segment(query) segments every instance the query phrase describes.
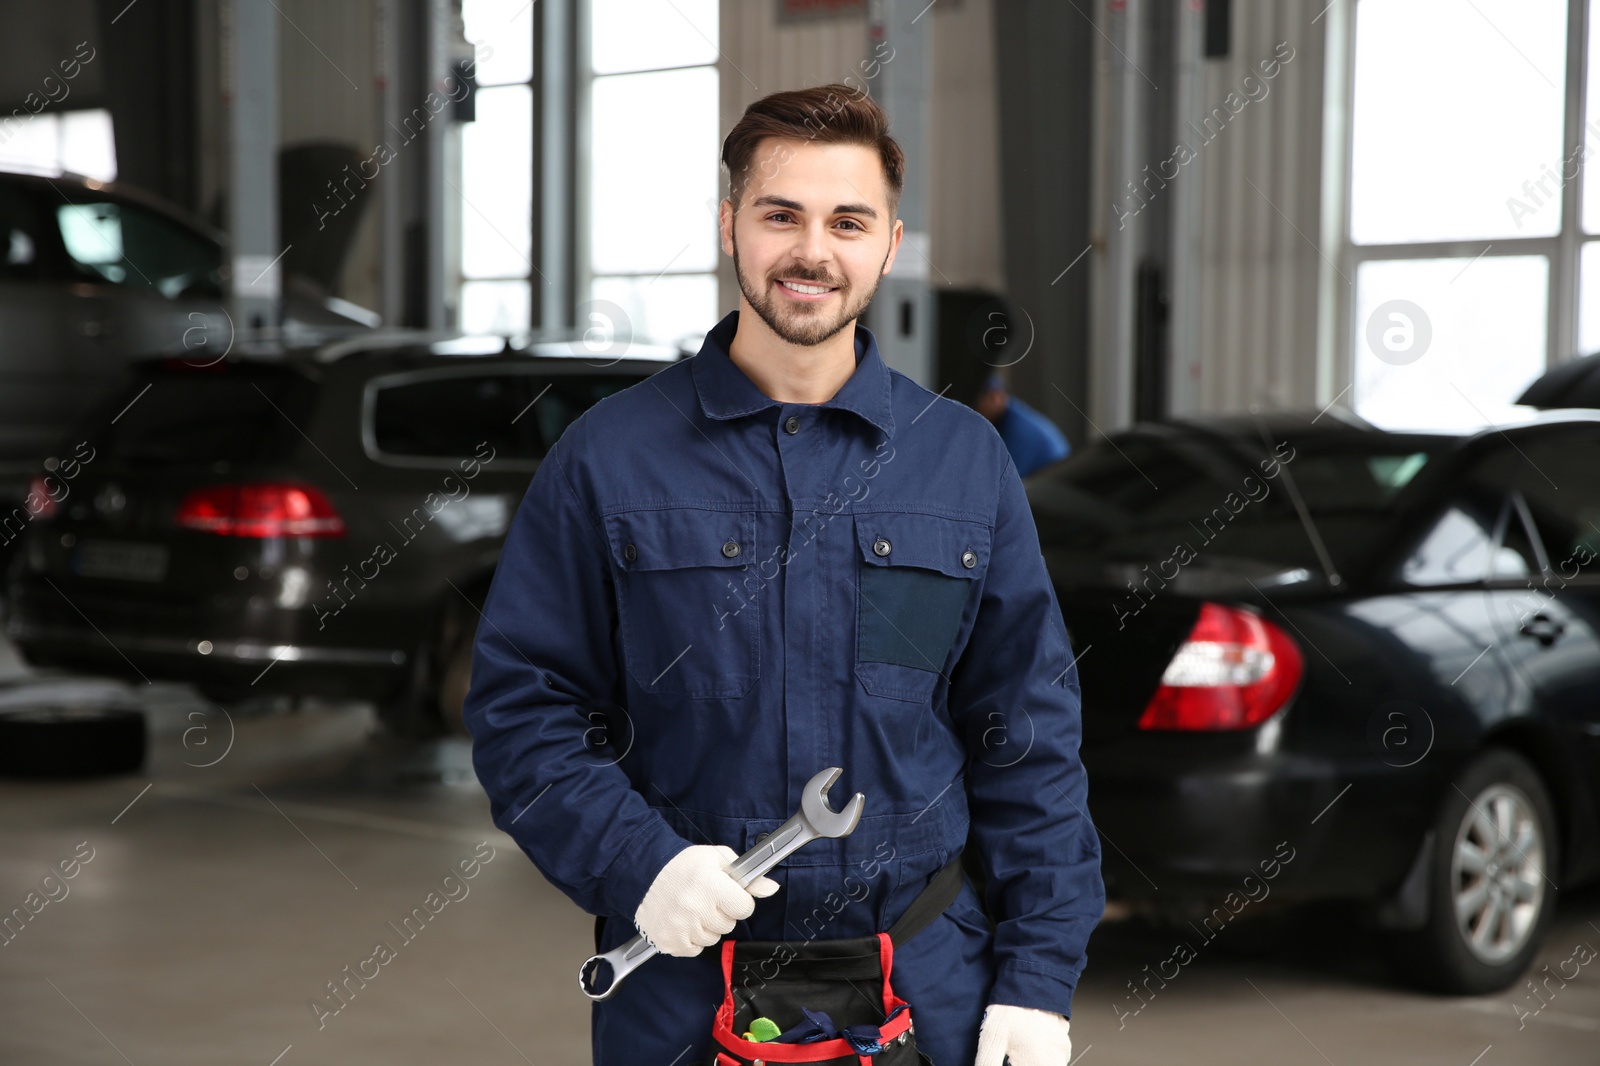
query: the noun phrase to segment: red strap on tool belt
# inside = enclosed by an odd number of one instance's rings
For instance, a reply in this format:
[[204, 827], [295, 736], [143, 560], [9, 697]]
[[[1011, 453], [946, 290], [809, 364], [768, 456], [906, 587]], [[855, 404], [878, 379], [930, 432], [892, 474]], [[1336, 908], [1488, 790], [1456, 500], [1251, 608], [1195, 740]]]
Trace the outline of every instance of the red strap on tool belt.
[[[865, 1066], [928, 1062], [915, 1048], [912, 1007], [894, 992], [891, 981], [895, 947], [909, 940], [945, 911], [959, 894], [964, 882], [959, 853], [934, 877], [889, 931], [862, 937], [819, 941], [723, 941], [721, 955], [725, 994], [714, 1020], [713, 1037], [724, 1050], [717, 1053], [716, 1066], [744, 1066], [749, 1063], [855, 1063]], [[880, 1050], [864, 1055], [843, 1036], [802, 1043], [745, 1040], [742, 1035], [757, 1010], [772, 1019], [797, 1017], [803, 1008], [824, 1013], [842, 1030], [856, 1037], [876, 1026]], [[881, 985], [881, 1010], [865, 1018], [862, 1005], [877, 1006], [862, 998], [860, 980]], [[742, 1005], [735, 995], [736, 986], [750, 989], [749, 980], [759, 961], [758, 984]], [[767, 960], [782, 957], [774, 973], [763, 972]], [[736, 984], [736, 970], [745, 977], [742, 985]]]
[[[714, 1033], [717, 1040], [730, 1051], [746, 1059], [759, 1059], [771, 1062], [815, 1062], [856, 1056], [864, 1066], [871, 1063], [871, 1057], [858, 1055], [846, 1040], [841, 1038], [801, 1044], [747, 1041], [734, 1032], [733, 965], [734, 941], [724, 941], [722, 948], [722, 966], [725, 984], [725, 998], [716, 1015]], [[888, 933], [876, 933], [883, 976], [883, 1009], [886, 1016], [908, 1005], [893, 992], [890, 981], [893, 957], [893, 944]], [[912, 1024], [910, 1011], [906, 1009], [878, 1027], [883, 1043], [899, 1038]]]

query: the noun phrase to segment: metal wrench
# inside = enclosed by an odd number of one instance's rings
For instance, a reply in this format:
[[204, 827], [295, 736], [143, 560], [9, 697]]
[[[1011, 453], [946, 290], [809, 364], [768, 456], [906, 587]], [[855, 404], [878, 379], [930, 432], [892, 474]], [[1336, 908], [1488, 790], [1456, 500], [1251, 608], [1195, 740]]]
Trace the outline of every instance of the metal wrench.
[[[840, 812], [835, 812], [828, 806], [827, 793], [842, 773], [842, 768], [834, 767], [818, 773], [804, 787], [799, 811], [728, 867], [727, 871], [743, 888], [764, 875], [805, 844], [820, 838], [842, 838], [852, 833], [859, 823], [866, 798], [857, 792]], [[607, 999], [632, 971], [659, 952], [641, 933], [613, 950], [588, 958], [580, 969], [580, 986], [585, 995], [596, 1001]]]

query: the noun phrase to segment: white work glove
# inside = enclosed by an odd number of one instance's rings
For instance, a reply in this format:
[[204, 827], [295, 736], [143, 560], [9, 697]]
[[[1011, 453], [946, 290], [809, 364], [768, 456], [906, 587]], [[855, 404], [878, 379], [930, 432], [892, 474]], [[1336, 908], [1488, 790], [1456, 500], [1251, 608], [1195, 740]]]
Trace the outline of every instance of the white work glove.
[[980, 1031], [975, 1066], [1002, 1066], [1008, 1055], [1011, 1066], [1068, 1066], [1071, 1058], [1071, 1043], [1069, 1035], [1069, 1020], [1061, 1014], [1042, 1010], [1006, 1005], [993, 1004], [987, 1007]]
[[640, 932], [663, 954], [682, 957], [694, 956], [732, 930], [737, 922], [753, 914], [755, 897], [764, 898], [778, 891], [780, 884], [763, 875], [744, 888], [726, 870], [739, 857], [727, 846], [694, 845], [680, 852], [655, 876], [633, 919]]

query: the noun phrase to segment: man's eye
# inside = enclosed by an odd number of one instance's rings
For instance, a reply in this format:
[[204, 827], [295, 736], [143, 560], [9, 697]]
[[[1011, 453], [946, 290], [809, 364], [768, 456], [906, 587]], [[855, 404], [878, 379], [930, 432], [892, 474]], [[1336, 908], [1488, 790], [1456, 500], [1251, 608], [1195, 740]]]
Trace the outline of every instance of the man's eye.
[[843, 226], [847, 226], [860, 231], [862, 228], [855, 220], [845, 219], [840, 221], [839, 225]]
[[776, 222], [791, 221], [790, 216], [785, 212], [777, 212], [768, 216], [768, 220]]

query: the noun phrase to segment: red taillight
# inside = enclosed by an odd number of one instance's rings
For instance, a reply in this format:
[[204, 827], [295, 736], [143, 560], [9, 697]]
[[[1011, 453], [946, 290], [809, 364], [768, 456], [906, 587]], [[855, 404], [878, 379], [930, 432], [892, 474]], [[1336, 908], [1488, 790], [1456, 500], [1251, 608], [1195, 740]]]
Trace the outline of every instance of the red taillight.
[[59, 508], [57, 502], [53, 497], [47, 487], [47, 480], [42, 476], [34, 476], [30, 480], [26, 502], [30, 507], [37, 506], [39, 510], [32, 512], [33, 519], [48, 519], [54, 516]]
[[175, 519], [179, 527], [220, 535], [256, 538], [281, 537], [342, 537], [345, 533], [345, 524], [326, 496], [314, 486], [292, 483], [257, 483], [217, 485], [190, 491], [179, 506]]
[[1138, 722], [1142, 730], [1234, 730], [1254, 727], [1276, 712], [1295, 690], [1303, 673], [1303, 659], [1295, 643], [1279, 627], [1247, 611], [1205, 602], [1193, 629], [1164, 672], [1160, 686]]

